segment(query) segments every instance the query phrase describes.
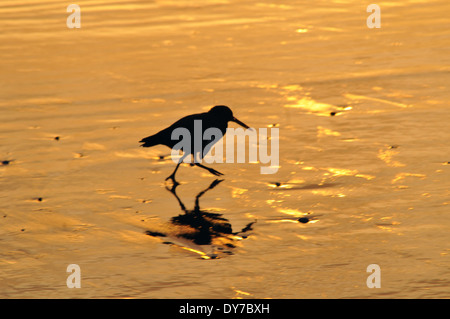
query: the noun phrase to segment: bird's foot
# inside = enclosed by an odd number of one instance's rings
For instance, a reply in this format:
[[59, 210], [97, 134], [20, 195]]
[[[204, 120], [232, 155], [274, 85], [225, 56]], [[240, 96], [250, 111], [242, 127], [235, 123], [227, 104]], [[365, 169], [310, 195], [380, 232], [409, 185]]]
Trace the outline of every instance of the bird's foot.
[[211, 168], [208, 168], [208, 171], [212, 174], [216, 176], [219, 176], [224, 175], [224, 174], [218, 171]]

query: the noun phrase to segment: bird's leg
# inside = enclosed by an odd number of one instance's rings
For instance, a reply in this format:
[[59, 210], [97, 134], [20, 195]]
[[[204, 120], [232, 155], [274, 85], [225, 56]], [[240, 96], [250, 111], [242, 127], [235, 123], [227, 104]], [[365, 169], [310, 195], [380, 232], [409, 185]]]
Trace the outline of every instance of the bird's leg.
[[181, 162], [179, 162], [176, 166], [176, 167], [172, 174], [165, 179], [166, 181], [170, 179], [173, 181], [174, 187], [175, 187], [180, 184], [175, 180], [175, 174], [178, 169], [179, 165], [180, 167]]
[[186, 156], [186, 154], [184, 154], [180, 159], [175, 168], [173, 172], [170, 176], [166, 178], [166, 181], [170, 179], [172, 179], [173, 182], [175, 187], [180, 184], [175, 180], [175, 175], [180, 165], [183, 161]]
[[218, 172], [218, 171], [211, 168], [209, 168], [199, 163], [195, 163], [195, 165], [207, 170], [214, 175], [219, 176], [224, 174], [220, 172]]

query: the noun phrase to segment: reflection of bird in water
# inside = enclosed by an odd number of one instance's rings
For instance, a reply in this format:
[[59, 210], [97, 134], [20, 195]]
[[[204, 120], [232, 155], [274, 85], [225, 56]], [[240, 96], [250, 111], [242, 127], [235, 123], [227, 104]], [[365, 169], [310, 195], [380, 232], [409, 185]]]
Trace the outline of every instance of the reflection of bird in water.
[[[199, 200], [207, 191], [212, 189], [224, 180], [216, 180], [211, 183], [209, 187], [197, 194], [195, 201], [195, 206], [193, 210], [188, 210], [175, 192], [178, 185], [174, 185], [171, 189], [167, 188], [176, 198], [183, 212], [182, 214], [171, 218], [169, 228], [169, 234], [157, 231], [152, 231], [148, 230], [145, 234], [155, 237], [167, 237], [170, 235], [180, 239], [184, 239], [195, 244], [198, 249], [188, 249], [202, 254], [203, 258], [216, 258], [217, 254], [214, 252], [210, 254], [201, 253], [200, 245], [212, 245], [212, 249], [216, 248], [223, 253], [231, 254], [231, 251], [227, 250], [236, 246], [236, 241], [245, 238], [245, 233], [252, 230], [252, 226], [255, 222], [248, 223], [240, 232], [233, 232], [232, 227], [228, 220], [220, 214], [210, 212], [200, 209]], [[171, 241], [165, 243], [173, 244]]]
[[[214, 175], [219, 176], [223, 174], [211, 168], [209, 168], [197, 162], [195, 159], [203, 159], [203, 156], [207, 154], [212, 147], [220, 138], [215, 135], [215, 142], [210, 140], [204, 139], [204, 132], [210, 128], [216, 128], [220, 130], [223, 136], [226, 132], [229, 121], [235, 122], [243, 127], [248, 129], [248, 126], [233, 116], [233, 113], [229, 107], [223, 105], [219, 105], [213, 107], [207, 112], [190, 115], [182, 118], [167, 128], [153, 135], [143, 138], [140, 142], [142, 147], [150, 147], [161, 144], [175, 150], [180, 150], [182, 147], [177, 140], [172, 139], [172, 134], [175, 129], [184, 128], [190, 132], [191, 140], [191, 150], [183, 150], [184, 154], [180, 159], [173, 172], [166, 180], [171, 179], [176, 185], [175, 176], [179, 166], [188, 155], [194, 156], [194, 165], [195, 165], [207, 170]], [[194, 140], [194, 126], [196, 120], [201, 120], [201, 149], [194, 150], [195, 143]]]

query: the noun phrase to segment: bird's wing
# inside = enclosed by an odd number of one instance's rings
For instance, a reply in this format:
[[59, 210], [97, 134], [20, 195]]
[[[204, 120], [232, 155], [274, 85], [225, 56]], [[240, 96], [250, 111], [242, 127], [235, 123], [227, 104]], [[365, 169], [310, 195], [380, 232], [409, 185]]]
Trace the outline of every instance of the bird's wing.
[[[174, 131], [178, 128], [184, 128], [190, 131], [193, 136], [195, 120], [200, 120], [204, 119], [206, 113], [197, 113], [199, 114], [194, 114], [186, 116], [180, 119], [168, 127], [153, 135], [144, 138], [139, 142], [144, 144], [142, 146], [146, 147], [150, 147], [155, 145], [162, 144], [172, 148], [177, 144], [179, 140], [172, 139], [172, 135]], [[184, 132], [180, 131], [182, 133]]]

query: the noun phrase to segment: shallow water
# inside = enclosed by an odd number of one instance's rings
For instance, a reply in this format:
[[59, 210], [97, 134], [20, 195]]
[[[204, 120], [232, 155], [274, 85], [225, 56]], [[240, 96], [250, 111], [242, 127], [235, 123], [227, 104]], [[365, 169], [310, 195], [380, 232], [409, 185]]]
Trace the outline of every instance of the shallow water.
[[[444, 0], [430, 1], [381, 2], [381, 29], [368, 29], [366, 7], [358, 1], [287, 1], [283, 2], [219, 0], [197, 1], [80, 1], [82, 29], [66, 28], [66, 5], [58, 1], [3, 1], [0, 5], [0, 185], [0, 296], [6, 298], [450, 298], [449, 193], [449, 20], [450, 4]], [[280, 137], [280, 168], [275, 175], [260, 175], [260, 163], [209, 165], [225, 174], [222, 181], [199, 198], [200, 210], [222, 217], [236, 233], [255, 221], [244, 236], [225, 234], [211, 245], [198, 245], [177, 236], [178, 228], [170, 220], [184, 213], [177, 198], [166, 187], [164, 180], [176, 165], [167, 157], [171, 150], [161, 146], [143, 150], [137, 141], [167, 126], [184, 115], [206, 111], [215, 104], [228, 104], [240, 120], [255, 128], [279, 127]], [[178, 172], [176, 194], [187, 210], [194, 210], [196, 196], [216, 179], [200, 168], [183, 165]], [[67, 265], [80, 265], [82, 289], [67, 289]], [[377, 263], [381, 270], [381, 289], [368, 289], [366, 267]], [[164, 233], [166, 237], [148, 235], [147, 231]], [[308, 217], [309, 223], [298, 223], [299, 217]]]

